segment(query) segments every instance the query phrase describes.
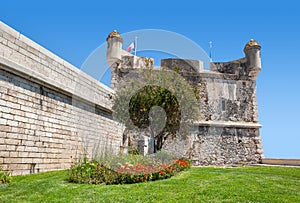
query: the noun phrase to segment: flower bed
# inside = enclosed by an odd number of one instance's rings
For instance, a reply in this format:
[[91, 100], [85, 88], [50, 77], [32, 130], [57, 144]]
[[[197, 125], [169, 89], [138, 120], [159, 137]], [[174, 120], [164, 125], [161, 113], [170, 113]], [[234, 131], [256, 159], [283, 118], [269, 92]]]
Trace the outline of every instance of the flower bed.
[[[166, 163], [160, 163], [159, 161], [153, 165], [154, 161], [144, 160], [135, 156], [130, 156], [129, 159], [134, 160], [130, 162], [127, 157], [113, 157], [111, 162], [109, 162], [111, 165], [97, 161], [89, 161], [86, 159], [82, 162], [77, 164], [70, 169], [69, 176], [69, 181], [78, 183], [101, 184], [130, 184], [134, 183], [152, 181], [164, 179], [169, 178], [186, 169], [190, 167], [190, 161], [182, 159], [172, 160], [172, 162]], [[115, 159], [119, 161], [120, 160], [126, 163], [121, 163], [115, 164]], [[138, 160], [140, 162], [135, 162]]]
[[116, 171], [118, 175], [118, 183], [132, 183], [143, 182], [159, 180], [169, 178], [173, 176], [177, 173], [187, 168], [190, 166], [188, 162], [184, 160], [177, 160], [171, 165], [167, 164], [163, 164], [156, 166], [149, 166], [140, 164], [133, 166], [128, 167], [126, 164], [120, 168], [116, 170]]

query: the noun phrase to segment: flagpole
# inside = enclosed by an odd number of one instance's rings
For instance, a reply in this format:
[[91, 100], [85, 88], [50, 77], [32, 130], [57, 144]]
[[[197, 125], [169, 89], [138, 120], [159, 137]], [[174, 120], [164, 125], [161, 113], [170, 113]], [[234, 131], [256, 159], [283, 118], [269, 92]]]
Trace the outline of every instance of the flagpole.
[[209, 55], [210, 58], [210, 62], [212, 62], [212, 41], [209, 42], [210, 48], [210, 54], [209, 52], [210, 56]]
[[135, 57], [136, 56], [137, 44], [137, 37], [136, 35], [135, 40], [134, 53]]

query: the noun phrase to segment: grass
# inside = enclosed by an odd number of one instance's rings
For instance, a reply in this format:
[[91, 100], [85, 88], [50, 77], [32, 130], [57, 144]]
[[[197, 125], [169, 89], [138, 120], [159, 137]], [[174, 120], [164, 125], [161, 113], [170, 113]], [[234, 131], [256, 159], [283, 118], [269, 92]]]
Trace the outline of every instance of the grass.
[[66, 179], [67, 175], [67, 171], [59, 171], [42, 173], [24, 176], [14, 177], [11, 184], [3, 186], [0, 185], [0, 202], [300, 202], [300, 168], [270, 167], [259, 166], [259, 167], [219, 168], [192, 168], [188, 171], [183, 172], [176, 176], [166, 180], [128, 185], [91, 185], [68, 183]]

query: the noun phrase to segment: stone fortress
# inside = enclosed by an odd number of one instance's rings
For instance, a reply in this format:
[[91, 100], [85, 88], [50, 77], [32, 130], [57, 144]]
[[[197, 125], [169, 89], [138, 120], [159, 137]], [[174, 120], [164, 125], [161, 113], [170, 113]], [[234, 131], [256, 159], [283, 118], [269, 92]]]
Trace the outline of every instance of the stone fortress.
[[[228, 62], [211, 62], [210, 66], [210, 70], [204, 70], [202, 61], [185, 59], [171, 58], [161, 60], [161, 67], [176, 71], [175, 69], [179, 70], [179, 74], [187, 80], [191, 84], [198, 89], [199, 98], [200, 116], [201, 120], [195, 121], [188, 140], [173, 140], [163, 148], [174, 153], [178, 152], [192, 159], [194, 165], [215, 165], [245, 163], [258, 163], [263, 156], [263, 152], [259, 130], [261, 126], [258, 122], [258, 110], [256, 94], [256, 80], [261, 68], [260, 50], [261, 46], [254, 40], [250, 40], [246, 45], [244, 49], [245, 57], [240, 59]], [[149, 65], [153, 67], [153, 59], [135, 56], [122, 49], [123, 38], [116, 30], [109, 34], [107, 41], [108, 45], [107, 52], [107, 63], [109, 64], [112, 74], [111, 85], [116, 89], [117, 85], [132, 73], [144, 68]], [[131, 75], [135, 77], [136, 73]]]
[[[20, 175], [45, 171], [67, 169], [80, 157], [85, 154], [93, 157], [96, 149], [105, 149], [117, 153], [124, 147], [123, 138], [124, 126], [113, 119], [112, 114], [112, 97], [115, 93], [114, 89], [119, 81], [129, 72], [133, 69], [140, 69], [151, 63], [149, 59], [132, 55], [122, 49], [122, 38], [120, 34], [114, 31], [107, 37], [107, 61], [112, 71], [112, 88], [109, 88], [62, 59], [26, 37], [12, 28], [0, 21], [0, 165], [6, 170], [11, 171], [13, 175]], [[188, 140], [176, 144], [185, 149], [186, 153], [192, 160], [194, 165], [216, 165], [246, 163], [259, 163], [263, 155], [259, 130], [261, 126], [258, 122], [258, 111], [256, 97], [256, 79], [261, 69], [260, 58], [260, 45], [252, 39], [244, 48], [245, 58], [223, 63], [212, 63], [209, 71], [203, 70], [201, 61], [178, 59], [163, 59], [160, 65], [170, 69], [179, 68], [180, 75], [199, 88], [199, 103], [201, 120], [195, 122]]]

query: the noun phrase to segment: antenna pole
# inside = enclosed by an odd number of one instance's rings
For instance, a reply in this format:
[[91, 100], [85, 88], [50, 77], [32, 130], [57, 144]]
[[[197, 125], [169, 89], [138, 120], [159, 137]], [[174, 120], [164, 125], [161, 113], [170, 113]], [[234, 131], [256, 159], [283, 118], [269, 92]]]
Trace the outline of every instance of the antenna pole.
[[134, 44], [135, 42], [134, 50], [134, 54], [136, 57], [137, 44], [137, 36], [136, 35], [135, 40]]

